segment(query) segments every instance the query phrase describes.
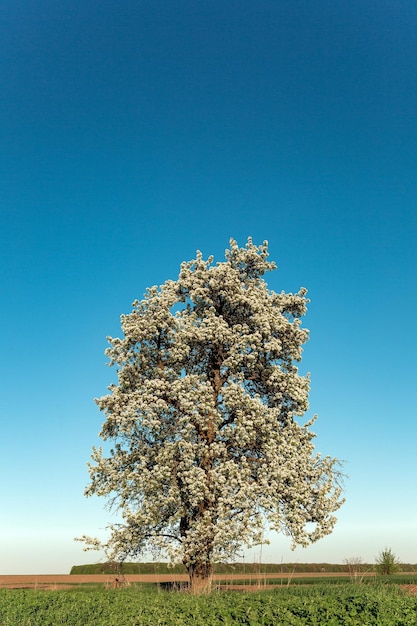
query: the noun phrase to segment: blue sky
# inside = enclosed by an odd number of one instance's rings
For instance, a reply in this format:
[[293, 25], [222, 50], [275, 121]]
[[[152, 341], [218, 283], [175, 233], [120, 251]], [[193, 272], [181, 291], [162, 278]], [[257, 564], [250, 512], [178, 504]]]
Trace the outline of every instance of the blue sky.
[[290, 553], [288, 539], [271, 535], [271, 545], [247, 557], [271, 561], [339, 561], [356, 555], [371, 563], [380, 550], [389, 545], [402, 561], [417, 563], [415, 352], [417, 348], [415, 316], [417, 265], [417, 5], [409, 0], [276, 1], [106, 0], [3, 0], [0, 9], [0, 197], [1, 207], [0, 250], [2, 355], [0, 460], [2, 503], [0, 510], [0, 573], [67, 573], [72, 565], [97, 560], [99, 555], [84, 553], [73, 537], [84, 533], [98, 535], [112, 518], [101, 499], [84, 499], [83, 490], [88, 481], [86, 465], [103, 419], [92, 399], [104, 394], [115, 373], [105, 367], [106, 335], [120, 336], [120, 318], [148, 286], [176, 278], [181, 261], [193, 258], [197, 248], [221, 261], [231, 235], [243, 245], [249, 235], [259, 244], [266, 238], [279, 269], [266, 278], [271, 289], [294, 291], [307, 286], [311, 300], [305, 322], [311, 333], [300, 370], [312, 372], [311, 413], [318, 413], [316, 449], [346, 461], [346, 501], [333, 534], [310, 548]]

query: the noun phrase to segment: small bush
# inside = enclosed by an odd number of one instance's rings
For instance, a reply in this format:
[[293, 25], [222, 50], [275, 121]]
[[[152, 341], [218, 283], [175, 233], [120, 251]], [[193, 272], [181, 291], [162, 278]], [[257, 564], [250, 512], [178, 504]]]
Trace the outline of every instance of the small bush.
[[400, 566], [400, 562], [390, 548], [386, 548], [382, 550], [376, 559], [376, 570], [378, 574], [385, 575], [389, 575], [393, 574], [399, 570]]

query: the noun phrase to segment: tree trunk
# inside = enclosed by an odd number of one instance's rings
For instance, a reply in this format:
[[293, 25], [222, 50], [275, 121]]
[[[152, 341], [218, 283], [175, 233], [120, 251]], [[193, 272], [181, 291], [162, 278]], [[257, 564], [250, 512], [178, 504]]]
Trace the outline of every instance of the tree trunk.
[[187, 569], [190, 580], [190, 590], [193, 595], [199, 595], [207, 593], [210, 593], [212, 585], [212, 567], [210, 563], [198, 561], [187, 566]]

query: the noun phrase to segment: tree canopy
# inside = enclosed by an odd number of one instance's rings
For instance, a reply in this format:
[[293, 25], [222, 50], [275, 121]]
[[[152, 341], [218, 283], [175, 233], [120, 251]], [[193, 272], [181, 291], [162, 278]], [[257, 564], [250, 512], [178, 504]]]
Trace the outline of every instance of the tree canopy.
[[178, 279], [147, 289], [143, 299], [134, 302], [132, 312], [120, 318], [124, 338], [108, 338], [110, 345], [106, 352], [118, 373], [118, 384], [110, 385], [109, 394], [95, 401], [106, 416], [100, 435], [114, 445], [108, 454], [94, 447], [90, 467], [91, 482], [85, 494], [104, 496], [120, 511], [123, 522], [109, 526], [110, 536], [106, 544], [84, 537], [89, 547], [104, 547], [112, 558], [136, 557], [149, 548], [160, 549], [173, 561], [183, 561], [196, 588], [208, 584], [213, 562], [234, 559], [241, 547], [265, 543], [265, 530], [281, 531], [290, 537], [293, 545], [307, 545], [332, 532], [336, 519], [334, 515], [342, 503], [336, 459], [316, 453], [310, 428], [315, 418], [302, 424], [300, 419], [308, 409], [309, 377], [300, 375], [297, 366], [309, 332], [300, 324], [308, 302], [304, 288], [297, 293], [276, 293], [268, 289], [263, 275], [277, 267], [268, 258], [268, 242], [256, 247], [250, 238], [243, 249], [232, 239], [223, 262], [214, 263], [212, 256], [205, 261], [199, 251], [195, 259], [181, 264]]

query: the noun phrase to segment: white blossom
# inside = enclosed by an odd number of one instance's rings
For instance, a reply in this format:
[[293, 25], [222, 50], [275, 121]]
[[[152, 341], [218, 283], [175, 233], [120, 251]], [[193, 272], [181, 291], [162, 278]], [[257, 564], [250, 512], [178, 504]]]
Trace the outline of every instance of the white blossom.
[[[174, 561], [182, 560], [192, 577], [208, 577], [212, 562], [233, 559], [240, 548], [265, 542], [265, 530], [287, 533], [294, 545], [307, 545], [332, 532], [336, 519], [334, 514], [342, 503], [336, 459], [315, 454], [311, 420], [302, 426], [296, 419], [308, 410], [309, 377], [299, 375], [297, 365], [309, 332], [300, 325], [308, 302], [305, 288], [294, 294], [271, 292], [262, 276], [277, 266], [268, 260], [267, 242], [256, 247], [250, 238], [243, 249], [232, 239], [224, 262], [214, 264], [211, 256], [206, 262], [199, 251], [195, 260], [182, 263], [178, 279], [147, 290], [143, 300], [134, 302], [131, 314], [121, 316], [124, 338], [109, 338], [108, 358], [118, 368], [118, 384], [109, 387], [109, 394], [95, 401], [106, 417], [101, 433], [102, 440], [114, 441], [114, 447], [106, 457], [101, 448], [93, 449], [88, 495], [106, 496], [120, 511], [124, 522], [110, 527], [110, 538], [104, 546], [110, 557], [123, 559], [140, 555], [147, 548], [162, 550]], [[89, 547], [97, 549], [99, 541], [83, 537]]]

